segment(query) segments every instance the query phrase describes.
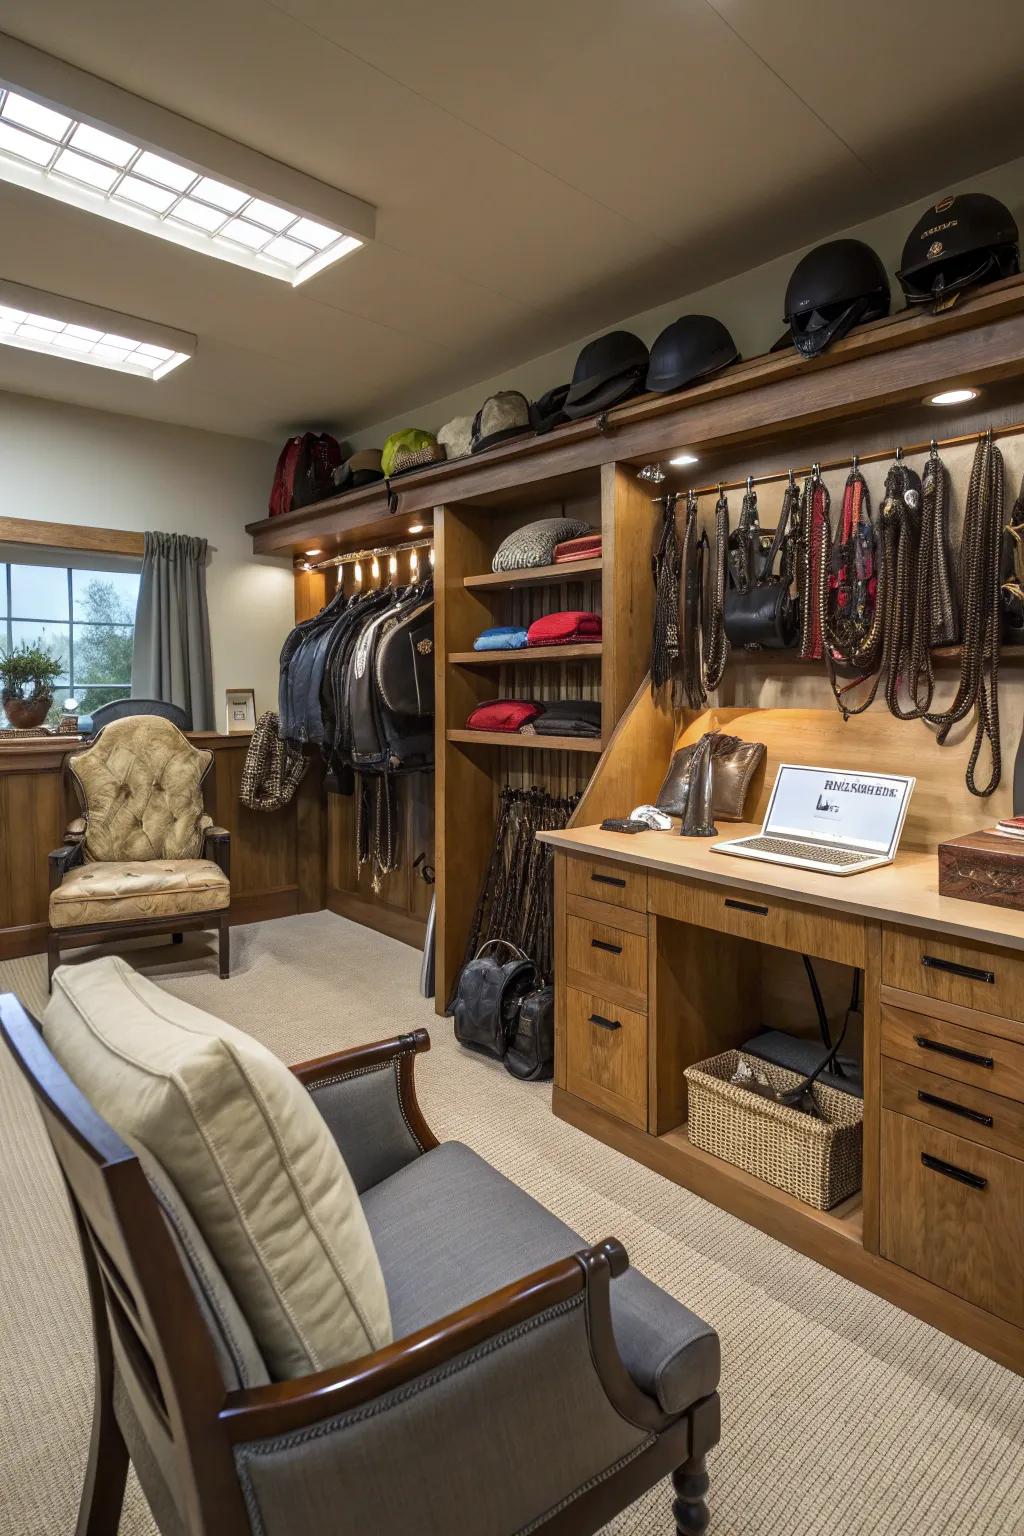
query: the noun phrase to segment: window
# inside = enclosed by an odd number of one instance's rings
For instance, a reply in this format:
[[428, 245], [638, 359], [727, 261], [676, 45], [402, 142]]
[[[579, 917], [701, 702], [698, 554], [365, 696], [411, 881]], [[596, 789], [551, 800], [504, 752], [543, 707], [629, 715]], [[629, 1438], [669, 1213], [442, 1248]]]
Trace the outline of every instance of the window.
[[[102, 704], [130, 696], [135, 613], [140, 579], [138, 563], [123, 561], [103, 564], [94, 557], [83, 557], [82, 564], [61, 564], [59, 556], [42, 563], [24, 563], [12, 558], [0, 564], [0, 644], [5, 650], [24, 641], [41, 646], [62, 663], [48, 725], [59, 720], [64, 699], [71, 694], [78, 700], [81, 713], [90, 713]], [[8, 724], [0, 715], [0, 729]]]

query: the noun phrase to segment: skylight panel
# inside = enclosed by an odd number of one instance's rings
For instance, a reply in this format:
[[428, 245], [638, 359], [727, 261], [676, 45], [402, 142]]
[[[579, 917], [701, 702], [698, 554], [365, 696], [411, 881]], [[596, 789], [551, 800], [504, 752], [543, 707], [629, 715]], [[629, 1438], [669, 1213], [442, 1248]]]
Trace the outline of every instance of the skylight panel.
[[169, 328], [14, 284], [0, 281], [0, 343], [74, 361], [107, 367], [156, 382], [194, 355], [196, 338]]
[[[10, 39], [0, 38], [0, 178], [149, 234], [296, 285], [355, 250], [363, 243], [356, 233], [373, 235], [373, 210], [359, 200], [293, 170]], [[68, 96], [50, 101], [38, 93], [37, 85], [54, 92], [66, 79]], [[203, 165], [193, 158], [209, 148], [209, 160]], [[5, 73], [15, 65], [23, 78]]]

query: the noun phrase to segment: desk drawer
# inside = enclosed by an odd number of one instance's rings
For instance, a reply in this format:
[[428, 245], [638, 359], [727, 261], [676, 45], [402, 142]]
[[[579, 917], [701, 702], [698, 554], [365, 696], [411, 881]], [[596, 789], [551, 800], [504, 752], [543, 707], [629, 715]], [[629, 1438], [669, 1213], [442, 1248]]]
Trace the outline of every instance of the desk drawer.
[[645, 1127], [647, 1118], [647, 1019], [645, 1015], [623, 1008], [607, 998], [570, 987], [567, 991], [566, 1012], [566, 1090], [632, 1124]]
[[567, 891], [571, 894], [581, 895], [610, 904], [642, 911], [647, 907], [648, 879], [646, 870], [620, 862], [569, 856], [567, 860]]
[[914, 1011], [882, 1005], [882, 1053], [930, 1072], [1024, 1103], [1024, 1045], [995, 1035]]
[[882, 1101], [885, 1108], [923, 1122], [935, 1128], [1019, 1158], [1024, 1158], [1024, 1104], [885, 1056], [882, 1062]]
[[886, 927], [883, 931], [882, 954], [882, 983], [909, 992], [1024, 1022], [1024, 957], [1015, 952], [932, 936], [922, 931]]
[[566, 968], [568, 985], [587, 990], [594, 989], [625, 1007], [645, 1013], [647, 1006], [647, 937], [620, 928], [569, 913], [566, 924]]
[[885, 1258], [1015, 1325], [1024, 1327], [1024, 1259], [1020, 1235], [1024, 1227], [1024, 1162], [883, 1109], [881, 1165], [881, 1252]]
[[816, 907], [744, 888], [652, 875], [649, 888], [649, 909], [658, 915], [773, 946], [863, 967], [866, 957], [865, 926], [860, 918], [824, 907]]

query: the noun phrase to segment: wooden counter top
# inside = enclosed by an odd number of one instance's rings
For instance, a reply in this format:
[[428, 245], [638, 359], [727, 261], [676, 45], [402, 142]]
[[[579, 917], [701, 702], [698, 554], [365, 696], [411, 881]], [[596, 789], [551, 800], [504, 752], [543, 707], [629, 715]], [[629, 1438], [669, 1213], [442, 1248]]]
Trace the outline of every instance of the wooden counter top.
[[541, 840], [563, 853], [586, 854], [628, 864], [657, 873], [726, 886], [742, 886], [753, 892], [790, 898], [833, 910], [1024, 951], [1024, 912], [938, 895], [938, 862], [935, 852], [901, 851], [891, 865], [845, 877], [829, 876], [793, 867], [713, 853], [715, 843], [760, 832], [760, 824], [720, 824], [718, 838], [682, 838], [676, 832], [615, 833], [593, 826], [537, 834]]

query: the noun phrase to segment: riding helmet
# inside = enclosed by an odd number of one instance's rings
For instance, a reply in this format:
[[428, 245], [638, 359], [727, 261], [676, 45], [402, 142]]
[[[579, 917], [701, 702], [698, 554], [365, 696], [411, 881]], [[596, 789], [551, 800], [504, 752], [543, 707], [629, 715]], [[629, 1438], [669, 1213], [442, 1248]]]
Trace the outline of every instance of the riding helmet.
[[624, 400], [641, 389], [649, 361], [648, 349], [638, 337], [628, 331], [618, 330], [606, 334], [586, 344], [578, 356], [568, 394], [563, 408], [570, 418], [578, 419], [605, 409]]
[[877, 254], [865, 243], [855, 239], [845, 238], [825, 243], [808, 252], [796, 265], [787, 287], [784, 318], [789, 326], [793, 343], [804, 356], [813, 357], [844, 336], [855, 326], [889, 314], [890, 290], [886, 272]]
[[1017, 225], [1007, 206], [986, 193], [969, 193], [943, 199], [926, 210], [911, 232], [904, 247], [898, 276], [908, 304], [937, 303], [968, 288], [1015, 274], [1021, 269]]
[[739, 360], [740, 354], [730, 333], [722, 322], [709, 315], [686, 315], [674, 321], [661, 332], [652, 346], [645, 387], [650, 391], [666, 393], [678, 390]]

